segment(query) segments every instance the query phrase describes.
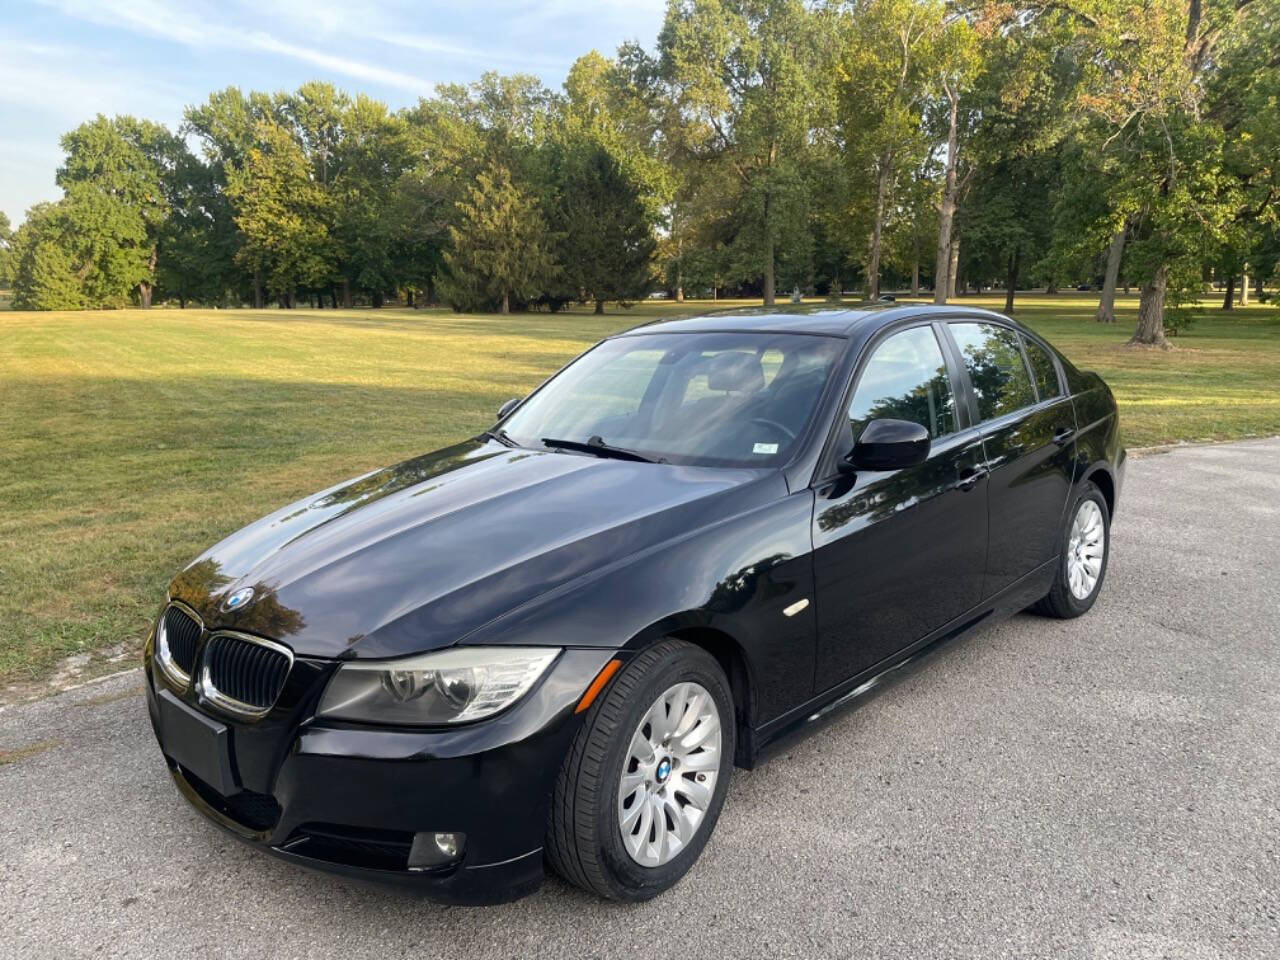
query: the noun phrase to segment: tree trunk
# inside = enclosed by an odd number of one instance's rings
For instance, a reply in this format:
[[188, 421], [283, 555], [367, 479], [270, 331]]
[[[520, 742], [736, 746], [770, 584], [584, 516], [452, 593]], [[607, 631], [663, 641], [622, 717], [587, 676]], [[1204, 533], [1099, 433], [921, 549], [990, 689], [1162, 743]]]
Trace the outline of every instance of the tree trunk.
[[944, 188], [940, 208], [939, 229], [937, 245], [933, 303], [944, 304], [953, 285], [950, 281], [950, 267], [953, 248], [951, 238], [953, 221], [956, 205], [956, 157], [958, 146], [957, 124], [958, 108], [958, 94], [948, 90], [950, 108]]
[[179, 299], [180, 309], [186, 309], [187, 299], [185, 295], [180, 294]]
[[384, 304], [384, 296], [381, 290], [374, 290], [371, 294], [371, 306], [376, 309], [381, 308]]
[[595, 299], [594, 314], [599, 315], [604, 315], [604, 300], [600, 298]]
[[349, 279], [344, 277], [341, 284], [342, 290], [342, 305], [344, 309], [352, 309], [352, 294]]
[[1168, 348], [1169, 346], [1164, 334], [1163, 311], [1167, 280], [1167, 268], [1162, 265], [1151, 280], [1143, 284], [1140, 290], [1140, 298], [1138, 314], [1138, 326], [1132, 338], [1127, 342], [1131, 345], [1149, 345]]
[[1254, 275], [1255, 289], [1254, 294], [1256, 299], [1260, 302], [1264, 302], [1264, 279], [1262, 270], [1256, 270]]
[[290, 289], [288, 293], [287, 302], [288, 309], [294, 309], [296, 305], [296, 290]]
[[151, 249], [148, 264], [148, 280], [139, 284], [140, 305], [145, 309], [149, 309], [152, 305], [153, 285], [152, 281], [155, 274], [158, 252], [157, 246], [153, 245]]
[[771, 196], [766, 192], [764, 204], [765, 246], [765, 264], [763, 294], [763, 305], [775, 305], [775, 247], [770, 216]]
[[509, 294], [505, 289], [502, 296], [501, 312], [504, 316], [510, 313], [509, 304]]
[[1230, 274], [1227, 278], [1224, 298], [1222, 306], [1223, 310], [1232, 310], [1235, 290], [1235, 274]]
[[868, 275], [868, 299], [875, 300], [880, 295], [880, 266], [884, 215], [889, 177], [889, 171], [892, 161], [892, 149], [886, 149], [880, 160], [880, 168], [877, 180], [877, 189], [867, 271]]
[[1246, 263], [1243, 268], [1238, 299], [1239, 306], [1249, 306], [1249, 281], [1248, 264]]
[[263, 292], [259, 274], [255, 272], [253, 278], [253, 294], [254, 308], [259, 310], [263, 308]]
[[407, 307], [411, 309], [415, 307], [414, 297], [414, 293], [412, 289], [407, 289], [406, 292]]
[[947, 297], [953, 299], [957, 294], [957, 281], [959, 258], [960, 243], [958, 238], [954, 238], [950, 243], [947, 278]]
[[918, 235], [915, 244], [911, 289], [911, 293], [912, 297], [917, 297], [919, 293], [920, 257], [919, 244]]
[[1123, 226], [1113, 237], [1109, 246], [1105, 276], [1099, 303], [1095, 316], [1096, 323], [1115, 323], [1114, 302], [1118, 275], [1126, 239], [1126, 231]]
[[1129, 296], [1131, 291], [1131, 284], [1129, 278], [1126, 277], [1123, 283], [1123, 288], [1125, 296]]
[[1059, 293], [1056, 278], [1050, 277], [1046, 285], [1046, 294], [1050, 295]]
[[1010, 255], [1008, 263], [1008, 273], [1006, 285], [1005, 313], [1010, 314], [1014, 312], [1014, 306], [1015, 294], [1020, 264], [1020, 246]]

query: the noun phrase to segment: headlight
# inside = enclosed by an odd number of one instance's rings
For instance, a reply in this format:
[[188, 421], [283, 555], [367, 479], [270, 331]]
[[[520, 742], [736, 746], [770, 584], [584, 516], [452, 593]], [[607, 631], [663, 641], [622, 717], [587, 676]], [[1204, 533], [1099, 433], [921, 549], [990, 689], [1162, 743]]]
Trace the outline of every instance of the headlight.
[[326, 687], [317, 715], [364, 722], [430, 725], [460, 723], [485, 718], [507, 708], [525, 694], [559, 654], [559, 648], [461, 647], [394, 661], [355, 661], [342, 665]]

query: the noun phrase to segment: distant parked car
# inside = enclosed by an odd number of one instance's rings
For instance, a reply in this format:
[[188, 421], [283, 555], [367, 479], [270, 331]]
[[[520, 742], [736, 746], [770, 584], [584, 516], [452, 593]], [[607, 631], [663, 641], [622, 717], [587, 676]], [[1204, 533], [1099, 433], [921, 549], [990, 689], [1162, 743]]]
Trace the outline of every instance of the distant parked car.
[[1076, 289], [1080, 292], [1088, 292], [1092, 290], [1092, 285], [1085, 283], [1087, 284], [1079, 284]]
[[[146, 698], [156, 736], [177, 788], [199, 812], [236, 837], [289, 861], [372, 878], [414, 881], [438, 899], [469, 901], [515, 897], [540, 883], [546, 863], [568, 880], [607, 899], [644, 900], [677, 883], [699, 856], [718, 819], [734, 765], [751, 768], [767, 745], [854, 699], [876, 679], [938, 643], [1032, 606], [1050, 617], [1079, 617], [1096, 602], [1107, 571], [1110, 527], [1126, 466], [1113, 394], [1096, 374], [1080, 371], [1040, 337], [1003, 316], [969, 307], [884, 306], [741, 312], [650, 324], [601, 341], [522, 400], [508, 401], [485, 434], [311, 495], [227, 537], [174, 577], [145, 647]], [[788, 844], [785, 826], [759, 844]]]

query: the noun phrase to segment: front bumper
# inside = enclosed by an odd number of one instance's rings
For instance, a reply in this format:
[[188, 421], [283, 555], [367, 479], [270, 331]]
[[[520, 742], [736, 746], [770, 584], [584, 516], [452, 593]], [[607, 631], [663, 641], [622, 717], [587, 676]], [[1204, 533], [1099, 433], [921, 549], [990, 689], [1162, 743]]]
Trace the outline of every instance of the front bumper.
[[[317, 720], [311, 715], [335, 664], [298, 658], [279, 702], [269, 715], [256, 722], [241, 722], [200, 701], [194, 690], [176, 691], [155, 667], [149, 642], [145, 659], [148, 708], [156, 735], [178, 788], [197, 810], [229, 833], [266, 852], [301, 865], [368, 879], [413, 884], [430, 897], [449, 902], [490, 902], [516, 898], [536, 889], [543, 876], [542, 846], [553, 783], [581, 720], [572, 711], [586, 687], [615, 651], [566, 649], [539, 683], [516, 706], [491, 719], [453, 729], [384, 728]], [[219, 776], [202, 779], [192, 768], [204, 770], [208, 765], [180, 762], [173, 737], [175, 711], [185, 711], [225, 727], [226, 753]], [[456, 832], [467, 835], [464, 849], [458, 861], [430, 869], [409, 869], [409, 853], [415, 833]]]

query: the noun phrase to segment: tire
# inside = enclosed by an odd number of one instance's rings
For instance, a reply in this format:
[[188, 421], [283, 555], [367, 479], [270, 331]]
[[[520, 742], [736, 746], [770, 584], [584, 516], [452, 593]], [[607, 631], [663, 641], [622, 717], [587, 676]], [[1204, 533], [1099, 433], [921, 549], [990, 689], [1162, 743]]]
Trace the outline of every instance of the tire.
[[[638, 654], [619, 672], [589, 710], [558, 775], [553, 792], [545, 849], [550, 866], [564, 879], [605, 899], [629, 901], [646, 901], [676, 884], [696, 861], [715, 826], [727, 792], [735, 743], [735, 715], [729, 684], [719, 663], [706, 650], [668, 638]], [[675, 708], [694, 725], [670, 744], [649, 752], [653, 767], [640, 768], [633, 755], [637, 737], [658, 733], [656, 724], [671, 722], [670, 704], [665, 719], [646, 726], [661, 697], [689, 706]], [[657, 848], [649, 839], [657, 834], [656, 805], [679, 809], [680, 830], [669, 830], [658, 839], [671, 858], [649, 866], [636, 858]], [[622, 819], [634, 813], [623, 809], [624, 800], [634, 807], [648, 806], [651, 824], [639, 833], [646, 811], [638, 810], [625, 843]], [[711, 754], [711, 704], [719, 726], [719, 758]], [[708, 738], [686, 752], [682, 746], [700, 737]], [[662, 812], [664, 829], [676, 822]], [[661, 774], [663, 758], [668, 758], [667, 773]], [[638, 854], [628, 849], [628, 843], [642, 848]], [[684, 821], [699, 817], [692, 829]], [[698, 795], [701, 806], [688, 799]], [[625, 767], [629, 783], [622, 784]]]
[[[1058, 619], [1071, 619], [1086, 613], [1094, 604], [1104, 584], [1109, 558], [1110, 536], [1110, 516], [1106, 501], [1098, 487], [1091, 482], [1086, 482], [1079, 490], [1066, 514], [1060, 542], [1060, 558], [1050, 592], [1030, 609], [1035, 612]], [[1073, 530], [1076, 519], [1083, 512], [1090, 513], [1095, 506], [1100, 515], [1102, 535], [1100, 564], [1096, 579], [1085, 596], [1078, 596], [1071, 583], [1071, 561]]]

